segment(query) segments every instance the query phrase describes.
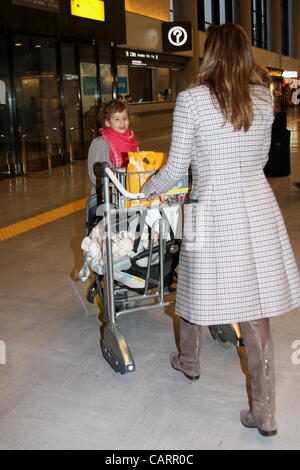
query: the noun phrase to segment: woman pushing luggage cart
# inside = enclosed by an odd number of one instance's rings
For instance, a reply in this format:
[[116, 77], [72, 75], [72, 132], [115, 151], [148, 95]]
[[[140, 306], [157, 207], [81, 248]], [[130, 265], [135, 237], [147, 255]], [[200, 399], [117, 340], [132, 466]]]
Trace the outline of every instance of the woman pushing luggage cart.
[[[134, 180], [135, 189], [141, 187], [143, 181], [153, 174], [154, 171], [128, 172], [123, 168], [111, 170], [106, 163], [101, 163], [101, 171], [102, 193], [100, 199], [103, 203], [98, 205], [99, 195], [94, 194], [88, 199], [86, 215], [86, 237], [81, 244], [85, 254], [85, 263], [79, 275], [82, 281], [88, 280], [91, 269], [94, 275], [98, 293], [104, 308], [105, 323], [101, 329], [100, 343], [104, 357], [114, 370], [123, 374], [135, 370], [135, 364], [127, 342], [117, 325], [118, 316], [127, 313], [163, 307], [169, 304], [167, 297], [174, 293], [172, 286], [176, 275], [182, 232], [182, 207], [189, 186], [188, 174], [178, 186], [166, 194], [167, 204], [150, 205], [142, 193], [130, 193], [124, 187], [131, 187]], [[226, 347], [231, 344], [242, 345], [238, 325], [219, 325], [209, 328], [213, 338], [218, 340], [220, 344]], [[89, 294], [93, 302], [95, 293], [93, 288], [93, 292]], [[157, 301], [154, 305], [149, 304], [149, 299]]]

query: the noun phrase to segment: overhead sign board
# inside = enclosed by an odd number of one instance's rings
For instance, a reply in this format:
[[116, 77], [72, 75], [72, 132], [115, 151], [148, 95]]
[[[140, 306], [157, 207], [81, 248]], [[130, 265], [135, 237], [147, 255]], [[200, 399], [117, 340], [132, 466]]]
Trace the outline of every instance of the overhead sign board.
[[71, 15], [98, 21], [105, 21], [105, 5], [103, 0], [70, 0], [71, 11]]
[[192, 50], [192, 27], [191, 22], [163, 22], [162, 25], [163, 47], [164, 51], [185, 51]]
[[94, 40], [109, 43], [114, 42], [120, 44], [126, 44], [126, 38], [125, 5], [124, 0], [0, 0], [1, 7], [0, 24], [0, 28], [13, 32], [15, 31], [25, 33], [39, 33], [43, 35], [83, 40]]
[[127, 49], [119, 47], [117, 50], [117, 60], [118, 64], [123, 65], [128, 65], [138, 67], [163, 68], [167, 68], [177, 70], [183, 69], [186, 63], [186, 58], [180, 55], [170, 54], [166, 54], [158, 53], [154, 51], [147, 51]]
[[131, 59], [131, 64], [134, 66], [148, 66], [150, 62], [159, 60], [159, 57], [157, 53], [138, 51], [130, 50], [126, 50], [126, 57]]
[[12, 0], [12, 4], [19, 6], [21, 6], [33, 8], [43, 10], [45, 11], [56, 12], [58, 13], [60, 8], [59, 4], [59, 0]]

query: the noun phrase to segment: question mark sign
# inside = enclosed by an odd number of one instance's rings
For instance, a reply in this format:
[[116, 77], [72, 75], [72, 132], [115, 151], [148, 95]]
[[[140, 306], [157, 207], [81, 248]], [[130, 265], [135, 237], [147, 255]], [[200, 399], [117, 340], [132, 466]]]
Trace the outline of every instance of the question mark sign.
[[297, 90], [293, 92], [292, 97], [293, 98], [291, 98], [294, 105], [299, 105], [300, 103], [300, 89], [297, 89]]
[[180, 39], [183, 34], [181, 30], [178, 29], [174, 31], [173, 35], [176, 36], [176, 43], [179, 44], [180, 40]]
[[[169, 42], [175, 46], [179, 47], [180, 46], [184, 44], [187, 40], [187, 33], [185, 29], [183, 27], [179, 26], [174, 26], [169, 30], [168, 37]], [[175, 41], [174, 39], [175, 36]]]

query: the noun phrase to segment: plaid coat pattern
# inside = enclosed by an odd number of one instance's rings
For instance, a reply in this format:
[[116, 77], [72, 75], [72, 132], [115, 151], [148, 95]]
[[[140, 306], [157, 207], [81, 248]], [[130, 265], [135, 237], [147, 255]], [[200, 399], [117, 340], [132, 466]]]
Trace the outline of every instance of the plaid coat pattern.
[[234, 131], [231, 123], [224, 124], [224, 119], [208, 88], [202, 85], [179, 93], [174, 111], [172, 140], [168, 161], [165, 167], [143, 186], [143, 191], [147, 197], [152, 198], [174, 187], [184, 176], [191, 164], [193, 183], [191, 195], [198, 203], [186, 205], [183, 237], [180, 255], [176, 303], [176, 313], [192, 323], [210, 325], [246, 321], [280, 315], [300, 306], [300, 281], [297, 267], [280, 210], [263, 171], [268, 158], [273, 118], [273, 104], [268, 89], [255, 85], [251, 89], [254, 111], [254, 121], [249, 131]]

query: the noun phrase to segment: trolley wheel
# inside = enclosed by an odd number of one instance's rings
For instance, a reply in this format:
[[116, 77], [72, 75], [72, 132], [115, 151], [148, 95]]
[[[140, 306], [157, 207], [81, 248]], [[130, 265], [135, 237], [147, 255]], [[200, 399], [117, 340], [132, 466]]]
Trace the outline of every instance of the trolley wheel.
[[86, 298], [88, 302], [93, 304], [95, 296], [98, 292], [97, 286], [95, 281], [90, 287], [88, 290], [86, 297]]
[[230, 324], [227, 324], [223, 325], [217, 325], [209, 326], [209, 329], [213, 339], [217, 340], [221, 346], [225, 348], [229, 348], [233, 343], [234, 347], [238, 345], [238, 339], [236, 335], [235, 331], [232, 325]]

